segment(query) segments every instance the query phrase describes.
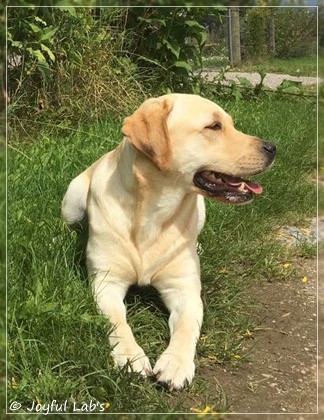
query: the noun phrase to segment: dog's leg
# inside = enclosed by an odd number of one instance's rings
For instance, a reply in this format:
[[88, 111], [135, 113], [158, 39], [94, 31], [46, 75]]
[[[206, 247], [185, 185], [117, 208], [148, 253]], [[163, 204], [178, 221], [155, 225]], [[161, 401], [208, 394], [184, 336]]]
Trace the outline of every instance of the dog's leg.
[[152, 369], [149, 360], [140, 346], [136, 343], [130, 327], [127, 323], [126, 318], [126, 309], [123, 301], [126, 295], [129, 285], [117, 279], [113, 279], [106, 273], [98, 273], [93, 280], [93, 293], [100, 311], [108, 317], [114, 329], [109, 336], [109, 341], [113, 349], [112, 354], [116, 365], [119, 366], [129, 365], [129, 371], [139, 372], [144, 376], [152, 375]]
[[202, 302], [200, 296], [200, 283], [198, 279], [191, 287], [192, 279], [185, 278], [181, 279], [176, 278], [172, 281], [168, 280], [160, 281], [153, 285], [159, 290], [163, 300], [170, 312], [169, 324], [171, 337], [169, 345], [156, 362], [153, 372], [156, 375], [159, 382], [167, 384], [170, 390], [175, 389], [180, 389], [192, 382], [195, 370], [194, 359], [196, 344], [198, 340], [203, 316], [203, 311]]

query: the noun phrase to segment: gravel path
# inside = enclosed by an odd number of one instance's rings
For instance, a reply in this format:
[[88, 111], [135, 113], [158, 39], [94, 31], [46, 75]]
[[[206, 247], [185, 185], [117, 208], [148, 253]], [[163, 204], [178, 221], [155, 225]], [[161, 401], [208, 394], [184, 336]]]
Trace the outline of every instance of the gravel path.
[[[267, 74], [263, 82], [265, 86], [266, 86], [272, 89], [276, 89], [278, 85], [282, 83], [283, 80], [300, 81], [305, 85], [311, 85], [321, 81], [322, 80], [315, 77], [293, 76], [283, 74], [267, 73]], [[237, 76], [247, 78], [253, 85], [257, 85], [261, 81], [261, 77], [258, 73], [238, 72], [227, 72], [225, 75], [227, 81], [231, 81], [233, 80], [238, 82]], [[213, 81], [216, 76], [220, 73], [216, 71], [203, 71], [202, 75], [205, 79], [209, 81]]]

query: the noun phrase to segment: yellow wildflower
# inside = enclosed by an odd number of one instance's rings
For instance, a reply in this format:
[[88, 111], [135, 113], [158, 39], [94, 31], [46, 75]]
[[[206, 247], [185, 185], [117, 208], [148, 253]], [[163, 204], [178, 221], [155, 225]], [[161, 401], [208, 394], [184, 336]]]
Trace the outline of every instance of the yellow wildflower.
[[207, 406], [202, 410], [198, 408], [191, 408], [191, 412], [192, 411], [196, 413], [200, 413], [198, 415], [198, 417], [204, 417], [203, 414], [210, 413], [213, 415], [217, 415], [218, 413], [213, 412], [213, 407], [207, 405]]
[[290, 267], [291, 265], [291, 263], [284, 263], [283, 262], [282, 267], [286, 269]]

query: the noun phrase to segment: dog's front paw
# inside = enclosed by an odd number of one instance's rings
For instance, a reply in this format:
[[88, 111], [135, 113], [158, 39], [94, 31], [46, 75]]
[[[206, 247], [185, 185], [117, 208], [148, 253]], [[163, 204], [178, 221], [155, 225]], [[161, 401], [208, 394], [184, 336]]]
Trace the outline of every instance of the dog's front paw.
[[179, 355], [172, 353], [164, 352], [158, 359], [154, 368], [153, 372], [156, 376], [159, 383], [164, 384], [168, 387], [170, 391], [175, 390], [179, 390], [189, 385], [192, 381], [194, 376], [195, 370], [195, 366], [194, 362], [190, 359], [185, 358]]
[[143, 350], [139, 346], [135, 348], [128, 348], [122, 344], [118, 344], [113, 350], [112, 354], [115, 364], [116, 365], [121, 367], [127, 365], [128, 365], [128, 372], [135, 372], [139, 373], [144, 376], [148, 376], [152, 375], [152, 368], [148, 358], [145, 354]]

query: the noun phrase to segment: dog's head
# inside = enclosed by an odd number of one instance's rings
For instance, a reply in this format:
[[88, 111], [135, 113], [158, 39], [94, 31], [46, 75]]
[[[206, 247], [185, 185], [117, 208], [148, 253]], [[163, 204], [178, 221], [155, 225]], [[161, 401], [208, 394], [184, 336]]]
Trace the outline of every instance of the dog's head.
[[262, 188], [258, 183], [242, 179], [242, 177], [254, 175], [264, 171], [273, 163], [277, 149], [274, 144], [235, 130], [232, 118], [220, 107], [212, 102], [197, 95], [179, 94], [171, 94], [147, 100], [129, 117], [125, 119], [122, 131], [134, 146], [155, 164], [159, 171], [168, 173], [173, 172], [181, 173], [191, 190], [227, 203], [239, 204], [251, 201], [254, 195], [262, 193]]

